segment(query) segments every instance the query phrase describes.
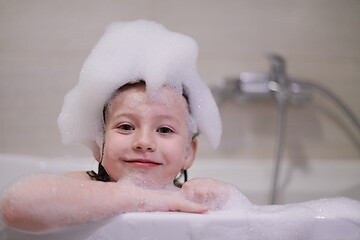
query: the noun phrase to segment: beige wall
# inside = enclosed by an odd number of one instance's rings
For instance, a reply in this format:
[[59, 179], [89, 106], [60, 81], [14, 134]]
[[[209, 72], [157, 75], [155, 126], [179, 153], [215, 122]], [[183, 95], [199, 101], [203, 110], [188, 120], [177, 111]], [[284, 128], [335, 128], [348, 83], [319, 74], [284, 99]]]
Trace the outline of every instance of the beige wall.
[[[244, 71], [268, 72], [268, 63], [265, 57], [268, 53], [275, 52], [283, 55], [288, 61], [288, 71], [290, 75], [313, 80], [333, 89], [360, 117], [360, 0], [308, 0], [304, 1], [274, 0], [265, 1], [255, 0], [190, 0], [180, 1], [158, 0], [105, 0], [101, 1], [77, 0], [72, 1], [54, 0], [0, 0], [0, 152], [28, 154], [47, 156], [60, 156], [67, 152], [62, 146], [58, 132], [56, 121], [65, 93], [75, 85], [82, 63], [109, 23], [120, 20], [134, 20], [142, 18], [158, 21], [170, 29], [190, 35], [198, 41], [200, 47], [199, 70], [205, 81], [210, 84], [224, 77], [234, 76]], [[325, 158], [360, 158], [360, 137], [355, 130], [333, 105], [317, 94], [313, 102], [302, 107], [290, 109], [288, 128], [287, 155], [296, 159], [316, 157]], [[274, 149], [276, 109], [274, 101], [251, 103], [225, 103], [220, 106], [225, 124], [223, 142], [218, 151], [209, 150], [207, 143], [201, 144], [199, 155], [205, 157], [213, 156], [247, 158], [272, 158]]]

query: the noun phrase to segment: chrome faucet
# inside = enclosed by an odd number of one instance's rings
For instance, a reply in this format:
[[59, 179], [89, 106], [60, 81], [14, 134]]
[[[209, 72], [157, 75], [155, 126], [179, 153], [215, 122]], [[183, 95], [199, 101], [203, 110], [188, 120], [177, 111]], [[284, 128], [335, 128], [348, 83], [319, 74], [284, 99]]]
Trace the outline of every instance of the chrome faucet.
[[271, 205], [277, 203], [277, 198], [278, 178], [280, 174], [280, 169], [285, 142], [287, 113], [287, 108], [289, 104], [303, 104], [311, 100], [314, 90], [322, 94], [334, 102], [351, 121], [360, 133], [360, 121], [357, 117], [346, 105], [342, 100], [331, 91], [325, 87], [316, 83], [310, 81], [300, 80], [288, 77], [286, 73], [286, 66], [284, 58], [276, 54], [270, 54], [268, 58], [270, 62], [270, 74], [254, 72], [246, 72], [240, 73], [239, 77], [233, 78], [228, 78], [219, 82], [211, 88], [215, 96], [218, 101], [243, 99], [247, 100], [257, 98], [265, 99], [274, 98], [277, 100], [278, 110], [277, 135], [277, 142], [275, 152], [275, 162], [273, 174], [272, 185], [270, 200]]

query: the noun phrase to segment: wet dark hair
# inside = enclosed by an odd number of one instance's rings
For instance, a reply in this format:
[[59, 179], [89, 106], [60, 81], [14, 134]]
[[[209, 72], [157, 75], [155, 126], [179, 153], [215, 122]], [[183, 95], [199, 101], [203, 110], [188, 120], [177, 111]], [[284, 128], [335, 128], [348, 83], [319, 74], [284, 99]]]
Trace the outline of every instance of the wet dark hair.
[[[105, 141], [103, 141], [103, 145], [101, 151], [101, 157], [98, 166], [98, 173], [92, 170], [86, 172], [90, 178], [91, 178], [98, 181], [106, 182], [110, 182], [111, 180], [110, 176], [109, 175], [102, 164], [104, 152], [104, 149]], [[106, 120], [106, 116], [109, 109], [109, 107], [113, 99], [117, 96], [120, 91], [126, 87], [130, 86], [139, 85], [146, 85], [144, 81], [143, 80], [133, 83], [128, 83], [118, 88], [105, 104], [103, 108], [102, 114], [104, 126], [105, 126]], [[188, 179], [187, 170], [181, 169], [180, 173], [179, 174], [173, 181], [174, 185], [180, 188], [182, 187], [183, 183], [185, 183]], [[187, 95], [184, 93], [182, 94], [188, 104], [189, 103]], [[194, 138], [198, 135], [196, 134], [192, 137]], [[184, 178], [183, 182], [181, 182], [181, 178]]]

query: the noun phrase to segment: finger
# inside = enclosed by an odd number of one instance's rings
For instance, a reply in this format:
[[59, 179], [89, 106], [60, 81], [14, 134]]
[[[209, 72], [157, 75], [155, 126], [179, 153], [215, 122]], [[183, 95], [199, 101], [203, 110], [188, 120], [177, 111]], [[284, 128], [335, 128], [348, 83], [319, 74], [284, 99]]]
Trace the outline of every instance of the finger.
[[172, 193], [172, 199], [170, 199], [170, 204], [171, 208], [170, 212], [171, 211], [194, 212], [201, 213], [208, 211], [208, 207], [204, 205], [197, 202], [193, 199], [191, 198], [187, 198], [186, 194], [181, 190], [178, 191]]
[[172, 201], [169, 206], [169, 211], [185, 212], [192, 213], [204, 213], [208, 211], [208, 210], [207, 206], [193, 202], [186, 200], [181, 200], [183, 201], [178, 201], [176, 202]]

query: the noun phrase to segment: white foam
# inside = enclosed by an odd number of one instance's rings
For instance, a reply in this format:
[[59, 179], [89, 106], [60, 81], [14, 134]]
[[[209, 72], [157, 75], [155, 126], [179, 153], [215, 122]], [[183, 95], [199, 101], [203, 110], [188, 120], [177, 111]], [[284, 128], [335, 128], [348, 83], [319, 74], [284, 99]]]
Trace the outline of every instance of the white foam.
[[261, 240], [298, 239], [320, 240], [318, 239], [335, 240], [341, 239], [356, 240], [360, 239], [360, 201], [343, 198], [337, 198], [323, 199], [306, 202], [283, 205], [260, 206], [249, 204], [239, 191], [240, 201], [237, 207], [214, 211], [204, 214], [195, 214], [171, 212], [129, 213], [121, 214], [105, 221], [101, 221], [72, 227], [58, 232], [38, 236], [14, 231], [10, 229], [5, 229], [5, 239], [35, 239], [39, 240], [76, 239], [106, 239], [110, 240], [117, 239], [164, 239], [186, 240], [195, 239], [199, 240], [220, 239], [232, 240], [245, 239]]
[[196, 43], [192, 38], [168, 30], [160, 24], [143, 20], [131, 22], [118, 22], [111, 24], [90, 54], [83, 66], [78, 84], [66, 95], [58, 122], [63, 142], [67, 144], [74, 143], [83, 143], [94, 151], [98, 151], [97, 147], [102, 145], [102, 108], [107, 100], [117, 88], [127, 83], [144, 79], [149, 93], [154, 93], [164, 85], [170, 86], [180, 93], [184, 90], [188, 96], [191, 114], [195, 121], [200, 134], [203, 134], [215, 148], [219, 145], [221, 134], [221, 122], [217, 106], [209, 88], [202, 81], [197, 71], [197, 64], [198, 48]]

